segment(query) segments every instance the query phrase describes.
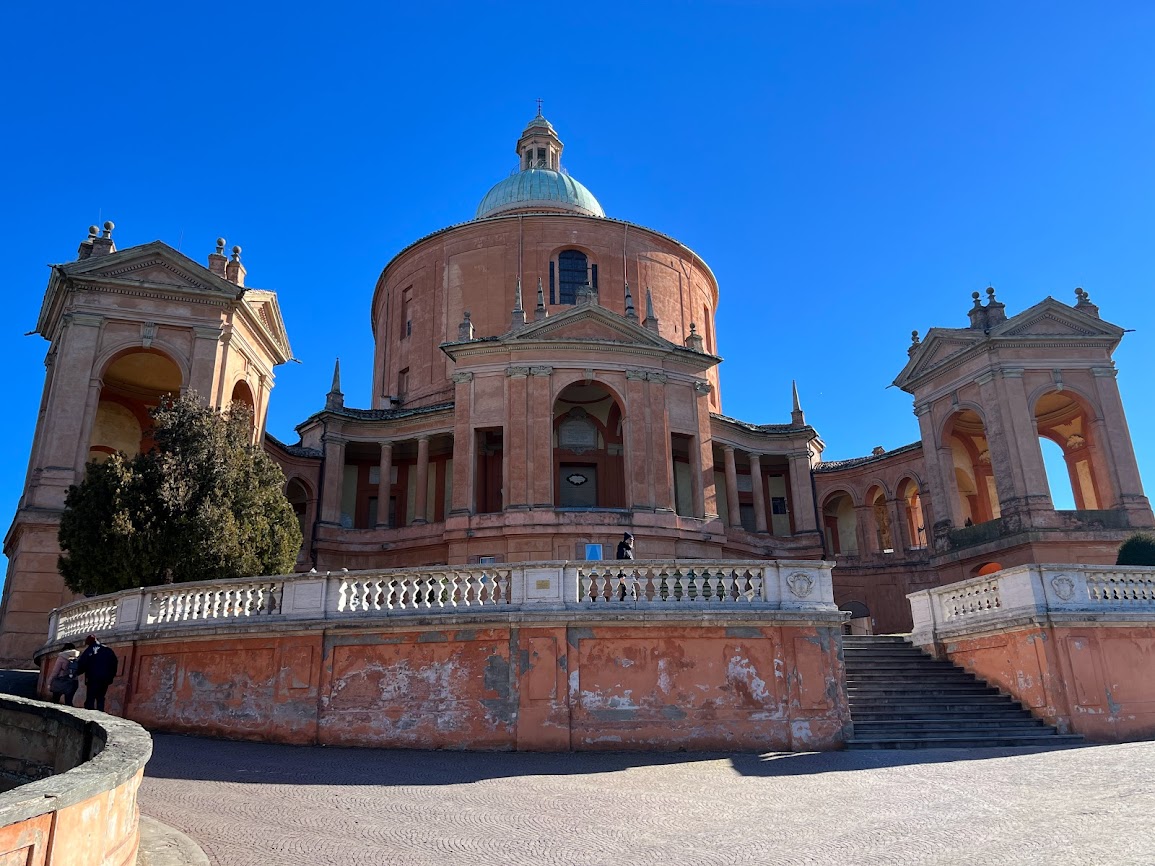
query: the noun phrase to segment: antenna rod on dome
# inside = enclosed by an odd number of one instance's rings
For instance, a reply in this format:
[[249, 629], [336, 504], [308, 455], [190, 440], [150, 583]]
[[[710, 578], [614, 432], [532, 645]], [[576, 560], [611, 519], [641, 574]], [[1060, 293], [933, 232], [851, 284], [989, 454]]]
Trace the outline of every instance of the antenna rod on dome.
[[537, 116], [542, 116], [542, 105], [543, 101], [542, 98], [537, 98], [536, 103], [537, 101]]

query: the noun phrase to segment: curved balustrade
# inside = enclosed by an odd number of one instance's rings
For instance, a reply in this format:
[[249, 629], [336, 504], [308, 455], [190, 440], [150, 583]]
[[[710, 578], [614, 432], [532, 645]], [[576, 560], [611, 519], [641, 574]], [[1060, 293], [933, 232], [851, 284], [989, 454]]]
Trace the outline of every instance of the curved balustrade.
[[212, 625], [385, 616], [455, 614], [504, 610], [620, 608], [714, 609], [724, 607], [825, 611], [836, 611], [830, 575], [832, 563], [806, 560], [744, 561], [671, 560], [606, 562], [546, 562], [496, 565], [452, 566], [257, 577], [228, 582], [189, 583], [131, 590], [77, 602], [52, 612], [48, 644], [89, 633], [120, 633]]

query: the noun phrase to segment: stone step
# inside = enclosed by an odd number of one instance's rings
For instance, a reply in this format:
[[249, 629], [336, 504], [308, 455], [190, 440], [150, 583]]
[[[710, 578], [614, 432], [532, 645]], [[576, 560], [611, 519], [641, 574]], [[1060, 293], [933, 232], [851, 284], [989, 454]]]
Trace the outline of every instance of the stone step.
[[957, 720], [964, 723], [973, 720], [997, 721], [1006, 720], [1035, 719], [1029, 712], [1013, 704], [1002, 706], [977, 705], [971, 706], [957, 706], [950, 710], [940, 710], [919, 705], [913, 705], [904, 710], [893, 709], [889, 705], [876, 708], [858, 707], [852, 711], [852, 720], [856, 723], [860, 721], [868, 722], [883, 721], [904, 721], [921, 719], [937, 721]]
[[955, 736], [875, 738], [855, 738], [847, 741], [847, 750], [892, 749], [970, 748], [1035, 746], [1054, 747], [1083, 745], [1083, 738], [1077, 735], [1064, 735], [1053, 733], [1039, 734], [972, 736]]
[[925, 732], [941, 731], [956, 732], [1030, 732], [1047, 727], [1043, 721], [1035, 718], [987, 719], [961, 719], [948, 717], [937, 719], [911, 718], [898, 720], [874, 721], [861, 721], [854, 718], [854, 727], [855, 737], [880, 736], [884, 735], [898, 737], [905, 736], [908, 731], [913, 735]]
[[995, 696], [999, 695], [998, 689], [978, 683], [929, 683], [923, 684], [898, 683], [848, 687], [847, 694], [852, 700], [857, 697], [874, 698], [893, 698], [908, 697], [917, 699], [938, 696], [959, 697], [989, 695]]
[[889, 700], [851, 702], [850, 707], [851, 718], [858, 718], [867, 713], [891, 712], [898, 716], [907, 716], [916, 717], [923, 714], [961, 714], [977, 712], [1000, 712], [1008, 710], [1018, 711], [1021, 707], [1004, 696], [998, 696], [993, 700], [940, 698], [933, 700], [896, 702]]
[[864, 670], [848, 669], [846, 674], [848, 682], [852, 680], [865, 682], [886, 681], [884, 680], [903, 681], [908, 680], [918, 682], [929, 680], [954, 681], [975, 681], [974, 676], [966, 671], [955, 669], [935, 670], [937, 669], [905, 668], [903, 669], [870, 669]]

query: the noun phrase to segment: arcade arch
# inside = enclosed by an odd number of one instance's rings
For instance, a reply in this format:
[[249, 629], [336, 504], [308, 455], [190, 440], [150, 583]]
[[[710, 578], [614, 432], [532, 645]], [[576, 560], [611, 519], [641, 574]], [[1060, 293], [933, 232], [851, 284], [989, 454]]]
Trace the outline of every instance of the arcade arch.
[[927, 545], [926, 520], [922, 503], [920, 487], [915, 479], [907, 477], [900, 482], [897, 488], [897, 495], [904, 524], [909, 548], [914, 549], [924, 549]]
[[827, 496], [822, 508], [824, 527], [830, 550], [834, 555], [857, 555], [859, 551], [857, 532], [857, 519], [854, 502], [850, 495], [844, 491], [836, 491]]
[[951, 474], [960, 522], [965, 526], [986, 522], [1000, 517], [1001, 511], [985, 426], [982, 418], [976, 410], [968, 408], [957, 412], [948, 420], [944, 439], [952, 454], [952, 470]]
[[150, 435], [151, 421], [150, 413], [165, 395], [180, 393], [183, 377], [179, 367], [171, 358], [153, 349], [138, 349], [119, 354], [112, 359], [103, 372], [101, 390], [89, 440], [88, 460], [100, 461], [117, 452], [131, 456], [148, 451], [154, 444]]
[[875, 550], [884, 553], [893, 553], [895, 549], [894, 532], [887, 506], [887, 498], [885, 490], [879, 485], [874, 485], [867, 491], [866, 502], [870, 507], [873, 524]]
[[[1054, 389], [1042, 393], [1034, 402], [1033, 415], [1040, 441], [1053, 443], [1060, 451], [1068, 474], [1063, 485], [1068, 485], [1073, 496], [1075, 508], [1081, 510], [1095, 510], [1103, 507], [1109, 493], [1101, 467], [1106, 465], [1101, 450], [1095, 439], [1093, 428], [1095, 415], [1085, 400], [1069, 390]], [[1061, 479], [1048, 476], [1047, 481], [1053, 501]]]
[[555, 494], [555, 506], [568, 508], [625, 508], [622, 410], [619, 402], [605, 386], [595, 381], [583, 381], [568, 385], [559, 394], [553, 405]]

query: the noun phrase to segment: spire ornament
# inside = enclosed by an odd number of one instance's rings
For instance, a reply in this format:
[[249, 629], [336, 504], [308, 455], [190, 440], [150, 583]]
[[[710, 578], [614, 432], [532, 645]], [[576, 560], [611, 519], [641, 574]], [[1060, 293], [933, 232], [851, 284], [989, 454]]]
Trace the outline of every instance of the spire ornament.
[[537, 282], [537, 299], [536, 306], [534, 310], [534, 321], [541, 321], [548, 317], [549, 313], [545, 306], [543, 288], [540, 276]]
[[511, 328], [515, 330], [522, 327], [526, 324], [526, 317], [523, 305], [521, 279], [519, 275], [516, 283], [514, 307], [511, 314]]
[[792, 400], [791, 423], [795, 426], [804, 426], [806, 423], [804, 413], [801, 407], [798, 389], [796, 380], [792, 380]]
[[344, 408], [343, 395], [341, 390], [340, 375], [340, 363], [338, 357], [335, 361], [332, 383], [330, 391], [326, 396], [325, 408], [328, 410], [334, 410]]
[[654, 312], [651, 288], [646, 288], [646, 316], [643, 322], [643, 326], [655, 333], [659, 333], [659, 321]]
[[628, 281], [626, 281], [624, 290], [625, 310], [625, 317], [630, 320], [636, 322], [638, 318]]

